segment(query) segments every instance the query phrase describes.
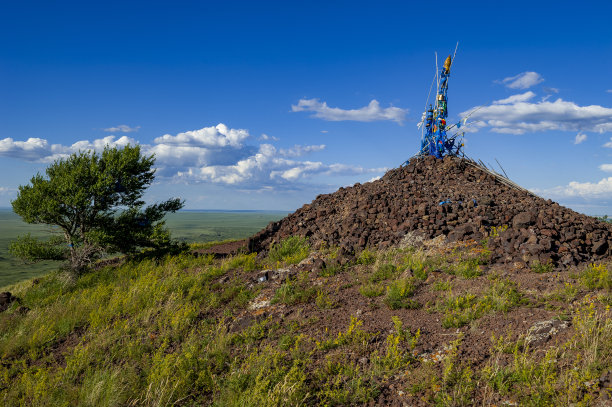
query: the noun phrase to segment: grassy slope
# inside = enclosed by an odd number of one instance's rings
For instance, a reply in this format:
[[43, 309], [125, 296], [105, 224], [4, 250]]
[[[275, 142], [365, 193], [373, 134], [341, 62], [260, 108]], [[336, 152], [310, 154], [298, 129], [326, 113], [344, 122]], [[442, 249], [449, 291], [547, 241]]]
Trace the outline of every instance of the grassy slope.
[[[271, 221], [280, 219], [287, 214], [283, 212], [200, 212], [182, 211], [167, 216], [166, 223], [175, 238], [189, 243], [194, 242], [206, 242], [229, 239], [240, 239], [250, 236], [264, 227]], [[41, 225], [32, 225], [24, 223], [21, 218], [10, 210], [0, 209], [0, 288], [12, 283], [26, 279], [41, 276], [58, 268], [57, 262], [45, 262], [34, 264], [26, 264], [8, 254], [9, 243], [18, 236], [29, 233], [37, 237], [47, 237], [49, 228]]]
[[[457, 326], [473, 323], [486, 316], [530, 306], [517, 286], [497, 276], [480, 277], [480, 264], [486, 263], [486, 250], [474, 250], [467, 255], [430, 257], [411, 249], [361, 253], [357, 265], [329, 266], [318, 273], [303, 271], [275, 288], [270, 302], [288, 316], [277, 318], [248, 309], [248, 304], [264, 292], [266, 284], [251, 284], [258, 269], [298, 262], [309, 253], [301, 241], [274, 252], [263, 261], [250, 254], [223, 260], [177, 256], [158, 262], [149, 260], [101, 269], [72, 282], [59, 275], [48, 275], [35, 284], [26, 280], [9, 289], [23, 301], [0, 315], [0, 402], [4, 405], [82, 405], [101, 406], [124, 405], [187, 405], [248, 406], [317, 404], [336, 405], [359, 404], [388, 395], [393, 383], [395, 393], [411, 398], [411, 404], [471, 405], [474, 397], [485, 402], [516, 400], [522, 405], [566, 405], [576, 401], [587, 405], [600, 394], [594, 380], [612, 364], [612, 323], [609, 318], [610, 278], [606, 266], [585, 269], [579, 280], [585, 286], [570, 292], [575, 305], [563, 310], [572, 321], [573, 334], [557, 347], [532, 352], [520, 338], [496, 338], [490, 346], [491, 357], [488, 362], [474, 367], [460, 354], [461, 335], [452, 337], [437, 363], [418, 358], [412, 350], [427, 339], [418, 331], [407, 329], [396, 316], [384, 322], [392, 329], [379, 332], [368, 331], [359, 315], [352, 315], [342, 327], [329, 317], [335, 313], [352, 314], [355, 309], [342, 309], [338, 295], [344, 288], [357, 290], [372, 309], [392, 309], [412, 316], [416, 288], [445, 293], [447, 300], [417, 305], [447, 325], [451, 335]], [[481, 278], [487, 287], [471, 296], [457, 289], [463, 282]], [[334, 250], [321, 253], [333, 265]], [[406, 267], [413, 269], [412, 278], [401, 274]], [[314, 310], [314, 314], [300, 314], [306, 308]], [[28, 313], [19, 312], [19, 306], [29, 307]]]

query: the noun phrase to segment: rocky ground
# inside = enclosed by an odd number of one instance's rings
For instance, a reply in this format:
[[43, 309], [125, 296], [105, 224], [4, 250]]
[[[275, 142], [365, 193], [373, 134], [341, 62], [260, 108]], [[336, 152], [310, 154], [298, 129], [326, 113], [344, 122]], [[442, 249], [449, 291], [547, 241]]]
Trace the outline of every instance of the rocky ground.
[[[411, 333], [419, 330], [420, 340], [413, 350], [416, 366], [452, 364], [474, 372], [488, 371], [494, 363], [501, 371], [516, 361], [516, 352], [532, 352], [534, 366], [542, 355], [550, 355], [576, 338], [575, 315], [581, 307], [590, 306], [603, 310], [610, 300], [608, 287], [603, 293], [593, 289], [611, 285], [608, 273], [599, 284], [585, 282], [595, 274], [592, 267], [609, 262], [612, 244], [611, 225], [573, 211], [549, 200], [545, 200], [464, 159], [447, 157], [441, 161], [429, 157], [412, 159], [408, 165], [390, 171], [379, 180], [340, 189], [334, 193], [320, 196], [280, 221], [272, 223], [248, 241], [249, 251], [265, 253], [290, 236], [304, 236], [318, 251], [337, 248], [331, 268], [343, 271], [337, 274], [326, 272], [327, 262], [316, 255], [294, 268], [265, 271], [252, 280], [264, 287], [249, 315], [272, 315], [280, 319], [317, 320], [311, 335], [350, 325], [351, 318], [359, 317], [365, 331], [378, 333], [376, 341], [383, 342], [384, 334], [392, 332], [391, 316], [399, 317]], [[408, 372], [391, 377], [374, 405], [428, 405], [437, 399], [434, 385], [414, 386], [420, 380], [430, 380]], [[301, 272], [316, 276], [313, 284], [320, 286], [334, 306], [323, 310], [313, 301], [291, 307], [270, 303], [271, 298], [287, 279]], [[471, 383], [473, 402], [491, 405], [523, 405], [526, 399], [512, 394], [489, 393], [481, 383]], [[390, 307], [384, 298], [389, 295], [389, 281], [409, 278], [412, 284], [409, 306]], [[593, 378], [600, 391], [597, 403], [609, 405], [611, 371], [604, 368], [601, 377]], [[494, 353], [493, 338], [500, 338], [515, 345], [515, 359], [506, 353]], [[405, 250], [419, 250], [422, 264], [397, 262], [397, 253]], [[376, 266], [354, 265], [362, 252], [378, 250]], [[395, 259], [394, 270], [386, 279], [375, 277], [385, 266], [384, 256]], [[359, 363], [369, 363], [367, 357], [352, 354], [346, 355]], [[612, 344], [609, 337], [604, 345], [610, 351]], [[469, 313], [483, 306], [488, 311]]]

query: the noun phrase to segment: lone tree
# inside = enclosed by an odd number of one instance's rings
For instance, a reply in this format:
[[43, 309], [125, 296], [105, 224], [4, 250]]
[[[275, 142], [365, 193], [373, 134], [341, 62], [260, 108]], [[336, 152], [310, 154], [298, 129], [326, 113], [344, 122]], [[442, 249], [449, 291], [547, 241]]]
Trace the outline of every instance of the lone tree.
[[32, 178], [29, 185], [20, 186], [17, 198], [11, 202], [13, 210], [28, 223], [52, 225], [58, 233], [46, 241], [39, 240], [28, 235], [20, 237], [11, 244], [10, 252], [27, 261], [53, 260], [67, 260], [72, 272], [79, 274], [91, 263], [106, 253], [133, 253], [144, 248], [162, 250], [172, 245], [169, 232], [164, 227], [163, 219], [166, 213], [178, 211], [185, 204], [179, 199], [170, 199], [164, 202], [145, 207], [141, 197], [154, 179], [154, 156], [143, 156], [139, 146], [128, 145], [122, 148], [105, 148], [101, 154], [94, 152], [81, 152], [56, 161], [46, 169], [46, 177], [38, 174]]

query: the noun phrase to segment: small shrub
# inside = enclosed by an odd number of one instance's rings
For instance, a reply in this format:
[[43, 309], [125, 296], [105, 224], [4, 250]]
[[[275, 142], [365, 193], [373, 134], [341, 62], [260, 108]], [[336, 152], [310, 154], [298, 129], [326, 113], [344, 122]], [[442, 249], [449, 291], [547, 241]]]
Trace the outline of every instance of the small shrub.
[[450, 281], [436, 281], [433, 285], [433, 289], [436, 291], [449, 291], [452, 289], [452, 285]]
[[393, 264], [384, 264], [377, 268], [377, 269], [369, 278], [370, 282], [374, 283], [390, 279], [394, 276], [397, 270]]
[[451, 296], [443, 303], [442, 308], [445, 312], [442, 323], [443, 328], [460, 327], [465, 325], [472, 321], [482, 317], [485, 313], [497, 311], [506, 312], [518, 305], [524, 302], [523, 296], [518, 290], [516, 284], [508, 280], [495, 282], [481, 298], [471, 293], [455, 296]]
[[326, 266], [319, 272], [319, 276], [324, 277], [332, 277], [342, 271], [342, 266], [338, 264], [331, 264]]
[[313, 287], [307, 287], [306, 281], [302, 278], [298, 279], [289, 279], [279, 287], [271, 301], [273, 303], [281, 303], [291, 305], [298, 303], [304, 303], [310, 300], [317, 293]]
[[321, 350], [329, 350], [337, 348], [341, 346], [348, 345], [355, 346], [359, 348], [363, 348], [367, 347], [369, 339], [371, 338], [372, 334], [366, 332], [362, 329], [363, 321], [356, 318], [357, 317], [352, 316], [351, 321], [346, 331], [340, 331], [335, 338], [332, 338], [316, 343], [317, 348]]
[[484, 313], [484, 304], [478, 301], [476, 295], [469, 293], [468, 294], [450, 297], [444, 302], [443, 306], [445, 313], [442, 321], [442, 325], [444, 328], [461, 327], [478, 318]]
[[491, 237], [497, 237], [502, 233], [508, 229], [508, 225], [504, 225], [497, 227], [493, 226], [491, 229], [490, 234]]
[[330, 296], [327, 292], [323, 290], [319, 290], [316, 297], [315, 302], [318, 308], [323, 309], [332, 309], [337, 307], [337, 303]]
[[241, 268], [245, 271], [252, 271], [258, 269], [258, 266], [256, 260], [256, 253], [249, 254], [240, 254], [230, 258], [224, 266], [229, 270]]
[[387, 287], [387, 293], [384, 301], [390, 309], [398, 309], [402, 308], [411, 309], [417, 308], [421, 305], [410, 298], [416, 290], [416, 287], [411, 279], [405, 278], [407, 279], [400, 279], [395, 281]]
[[362, 285], [359, 290], [362, 295], [366, 297], [371, 298], [380, 296], [384, 293], [385, 289], [386, 288], [382, 285], [374, 283], [369, 283]]
[[534, 272], [537, 273], [548, 273], [553, 271], [554, 267], [552, 261], [550, 260], [546, 263], [541, 263], [540, 261], [536, 260], [530, 265], [530, 269]]
[[357, 259], [357, 263], [359, 264], [368, 265], [374, 264], [376, 260], [376, 256], [373, 252], [368, 249], [364, 249], [359, 255]]
[[299, 236], [292, 236], [282, 241], [278, 244], [272, 245], [269, 254], [269, 259], [275, 262], [283, 262], [287, 264], [296, 264], [307, 257], [310, 251], [310, 247], [307, 239]]
[[602, 263], [598, 264], [592, 263], [582, 272], [580, 278], [582, 282], [587, 288], [592, 289], [601, 289], [612, 290], [612, 276], [609, 272], [606, 265]]
[[470, 279], [481, 275], [482, 273], [481, 269], [479, 265], [481, 259], [475, 258], [473, 259], [465, 260], [458, 263], [453, 269], [453, 273], [451, 273], [466, 279]]
[[396, 316], [392, 316], [395, 332], [387, 336], [386, 343], [386, 352], [382, 356], [376, 350], [372, 356], [373, 373], [377, 376], [381, 376], [388, 377], [396, 373], [401, 369], [405, 370], [415, 359], [411, 352], [405, 350], [403, 346], [399, 346], [403, 341], [408, 343], [409, 350], [414, 350], [420, 336], [420, 329], [413, 336], [408, 329], [404, 329], [402, 321]]

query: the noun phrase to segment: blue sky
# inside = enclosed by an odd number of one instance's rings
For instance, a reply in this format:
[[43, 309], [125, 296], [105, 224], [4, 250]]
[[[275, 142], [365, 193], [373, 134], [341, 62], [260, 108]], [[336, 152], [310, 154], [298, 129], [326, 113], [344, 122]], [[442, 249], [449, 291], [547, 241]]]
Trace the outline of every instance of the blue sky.
[[499, 160], [512, 180], [541, 195], [588, 214], [612, 214], [612, 27], [607, 21], [612, 9], [609, 2], [511, 2], [501, 7], [493, 2], [230, 2], [42, 2], [21, 1], [3, 5], [0, 26], [0, 206], [9, 206], [18, 188], [53, 160], [82, 149], [100, 149], [106, 144], [140, 143], [145, 151], [157, 155], [158, 177], [146, 198], [152, 201], [180, 195], [189, 209], [295, 209], [326, 192], [381, 176], [386, 169], [396, 167], [418, 151], [421, 132], [417, 128], [435, 69], [435, 51], [442, 61], [460, 42], [449, 85], [449, 111], [451, 122], [478, 106], [484, 106], [471, 117], [474, 123], [466, 137], [466, 154], [490, 163]]

